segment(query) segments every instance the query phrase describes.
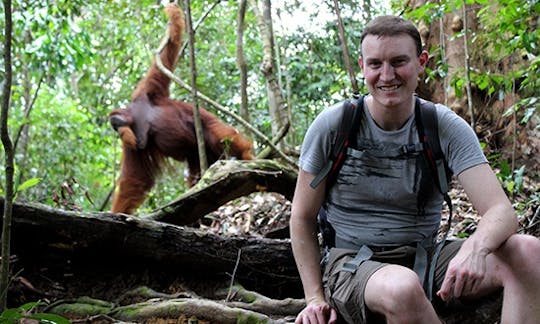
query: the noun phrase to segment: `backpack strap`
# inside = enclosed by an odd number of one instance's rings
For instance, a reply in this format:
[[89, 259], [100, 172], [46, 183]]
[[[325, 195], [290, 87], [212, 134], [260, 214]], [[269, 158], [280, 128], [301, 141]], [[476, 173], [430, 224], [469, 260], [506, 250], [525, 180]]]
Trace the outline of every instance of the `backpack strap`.
[[447, 229], [441, 241], [437, 243], [433, 253], [429, 269], [427, 281], [423, 284], [427, 296], [431, 301], [435, 269], [439, 254], [445, 244], [451, 226], [453, 210], [451, 199], [448, 194], [449, 189], [448, 184], [448, 176], [451, 175], [451, 171], [448, 167], [440, 145], [440, 141], [438, 131], [438, 120], [436, 108], [433, 103], [428, 101], [421, 103], [419, 98], [416, 98], [415, 111], [415, 118], [419, 139], [424, 147], [424, 156], [430, 170], [432, 178], [443, 197], [449, 209], [449, 216], [447, 222]]
[[433, 178], [441, 194], [444, 194], [448, 192], [448, 176], [449, 170], [446, 164], [445, 158], [440, 145], [440, 141], [438, 131], [438, 119], [435, 105], [431, 102], [427, 101], [422, 104], [417, 96], [415, 107], [415, 118], [420, 142], [424, 145], [424, 153], [429, 164], [429, 167], [432, 172]]
[[332, 146], [330, 158], [326, 164], [316, 176], [309, 185], [313, 188], [315, 188], [325, 179], [327, 179], [326, 186], [328, 189], [336, 179], [345, 159], [347, 148], [352, 141], [356, 142], [356, 138], [359, 128], [361, 113], [363, 106], [363, 95], [358, 98], [354, 97], [352, 99], [348, 99], [343, 103], [342, 110], [343, 112], [339, 130], [338, 131], [334, 142]]
[[[342, 107], [343, 112], [339, 128], [332, 146], [330, 158], [324, 167], [315, 177], [310, 184], [311, 188], [315, 188], [326, 178], [326, 192], [333, 185], [342, 166], [346, 157], [347, 147], [352, 143], [357, 143], [357, 134], [360, 126], [361, 112], [363, 108], [363, 96], [353, 96], [353, 98], [345, 101]], [[335, 231], [327, 219], [325, 207], [321, 207], [318, 216], [319, 231], [321, 232], [323, 240], [323, 245], [328, 249], [335, 246]]]

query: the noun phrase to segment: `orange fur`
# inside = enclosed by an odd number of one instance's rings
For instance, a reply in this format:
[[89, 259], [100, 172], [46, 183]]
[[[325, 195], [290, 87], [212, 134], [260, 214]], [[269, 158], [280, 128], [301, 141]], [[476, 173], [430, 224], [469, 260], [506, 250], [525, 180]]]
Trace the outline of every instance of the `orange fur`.
[[[138, 84], [132, 95], [132, 103], [126, 108], [112, 111], [109, 116], [110, 122], [119, 134], [123, 144], [122, 165], [121, 175], [117, 182], [118, 188], [113, 200], [112, 212], [131, 213], [142, 204], [160, 172], [166, 158], [172, 158], [179, 161], [186, 161], [189, 171], [188, 184], [193, 185], [198, 179], [200, 172], [198, 151], [193, 116], [193, 108], [190, 104], [169, 98], [170, 79], [162, 73], [154, 62], [143, 79]], [[208, 111], [200, 109], [201, 118], [206, 146], [207, 159], [210, 164], [223, 157], [225, 149], [224, 141], [229, 138], [228, 147], [230, 156], [240, 159], [253, 159], [251, 142], [240, 134], [235, 128], [224, 123]], [[164, 66], [172, 72], [175, 68], [184, 28], [184, 19], [181, 9], [173, 4], [169, 4], [164, 11], [170, 17], [169, 28], [169, 39], [160, 57]]]

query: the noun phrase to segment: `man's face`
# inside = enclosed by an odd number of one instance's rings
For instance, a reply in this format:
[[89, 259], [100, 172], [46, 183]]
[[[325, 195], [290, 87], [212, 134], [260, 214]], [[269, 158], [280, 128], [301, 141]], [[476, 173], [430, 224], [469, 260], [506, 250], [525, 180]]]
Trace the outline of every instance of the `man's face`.
[[369, 92], [373, 97], [376, 103], [387, 107], [391, 107], [405, 105], [411, 103], [411, 97], [417, 86], [419, 74], [423, 71], [428, 59], [428, 54], [424, 51], [418, 56], [414, 41], [410, 36], [404, 34], [387, 37], [381, 37], [374, 35], [367, 35], [362, 42], [362, 55], [359, 59], [359, 64], [363, 72]]

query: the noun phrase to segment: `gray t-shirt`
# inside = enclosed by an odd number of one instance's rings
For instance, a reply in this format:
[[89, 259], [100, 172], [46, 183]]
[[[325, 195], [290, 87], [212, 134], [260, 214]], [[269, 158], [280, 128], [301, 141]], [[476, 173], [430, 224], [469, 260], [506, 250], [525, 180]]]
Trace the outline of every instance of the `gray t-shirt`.
[[[328, 192], [324, 205], [328, 215], [328, 220], [333, 226], [338, 237], [357, 245], [392, 245], [418, 242], [436, 232], [440, 224], [443, 198], [433, 183], [430, 196], [421, 208], [418, 203], [418, 194], [423, 175], [430, 173], [421, 171], [421, 154], [404, 156], [395, 156], [389, 152], [395, 152], [405, 144], [414, 144], [419, 142], [414, 116], [411, 116], [401, 129], [393, 131], [386, 131], [377, 126], [364, 104], [356, 149], [348, 149], [347, 156], [335, 183]], [[464, 120], [445, 106], [437, 104], [440, 144], [448, 165], [455, 176], [473, 166], [487, 162], [474, 132]], [[339, 103], [322, 111], [307, 131], [302, 147], [299, 165], [304, 171], [317, 175], [330, 158], [332, 145], [341, 122], [343, 104]]]

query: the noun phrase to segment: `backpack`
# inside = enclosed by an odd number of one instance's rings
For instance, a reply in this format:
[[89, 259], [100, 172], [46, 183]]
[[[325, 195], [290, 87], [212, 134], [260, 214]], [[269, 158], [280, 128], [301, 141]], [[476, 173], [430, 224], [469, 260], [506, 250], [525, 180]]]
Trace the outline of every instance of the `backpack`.
[[[403, 153], [422, 153], [431, 177], [439, 191], [442, 195], [449, 209], [449, 214], [447, 231], [433, 253], [431, 269], [446, 240], [452, 219], [452, 203], [448, 193], [449, 188], [448, 183], [452, 173], [447, 164], [440, 145], [436, 106], [430, 101], [421, 102], [416, 96], [415, 107], [415, 119], [420, 145], [411, 144], [405, 145], [401, 148]], [[332, 146], [330, 159], [320, 172], [314, 178], [310, 184], [311, 188], [315, 188], [326, 178], [326, 193], [334, 183], [346, 158], [346, 152], [351, 143], [356, 140], [362, 114], [364, 98], [363, 96], [355, 96], [343, 102], [343, 113], [339, 130]], [[335, 231], [327, 220], [325, 208], [321, 208], [318, 217], [319, 229], [322, 236], [324, 248], [329, 248], [335, 246]], [[423, 191], [433, 188], [424, 183], [424, 189], [421, 182], [419, 193], [419, 206], [424, 206], [428, 194]], [[433, 271], [430, 271], [428, 281], [429, 286], [433, 281]], [[431, 300], [431, 288], [427, 288], [426, 292]], [[419, 207], [419, 213], [424, 211]], [[427, 178], [422, 176], [423, 180]]]

